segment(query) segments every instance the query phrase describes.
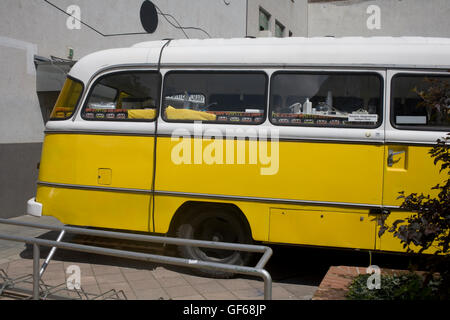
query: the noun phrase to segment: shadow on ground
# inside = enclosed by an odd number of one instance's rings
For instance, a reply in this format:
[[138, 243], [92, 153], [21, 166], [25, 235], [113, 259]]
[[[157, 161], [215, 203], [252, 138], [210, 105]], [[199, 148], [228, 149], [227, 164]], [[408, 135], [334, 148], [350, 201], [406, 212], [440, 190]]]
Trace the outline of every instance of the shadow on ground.
[[[274, 252], [265, 269], [271, 274], [274, 282], [313, 286], [318, 286], [331, 266], [354, 266], [367, 267], [371, 264], [377, 265], [381, 268], [400, 269], [407, 269], [412, 258], [405, 255], [392, 254], [369, 252], [353, 250], [344, 250], [278, 245], [270, 245]], [[192, 275], [199, 275], [193, 269], [169, 265], [163, 265], [147, 262], [67, 250], [58, 249], [53, 259], [70, 263], [87, 263], [99, 265], [106, 265], [139, 269], [144, 270], [153, 270], [160, 266], [172, 271]], [[171, 256], [176, 256], [176, 249], [168, 247], [164, 250], [161, 246], [154, 245], [136, 251], [154, 254], [165, 254]], [[25, 259], [33, 259], [32, 245], [26, 245], [20, 256]], [[42, 234], [39, 239], [56, 240], [58, 233], [53, 231]], [[123, 245], [114, 246], [113, 249], [131, 249], [136, 242], [127, 242]], [[47, 257], [51, 248], [41, 247], [41, 259]], [[64, 241], [79, 243], [76, 235], [66, 237]], [[251, 278], [238, 274], [237, 278]], [[106, 244], [102, 245], [106, 247], [111, 247]]]

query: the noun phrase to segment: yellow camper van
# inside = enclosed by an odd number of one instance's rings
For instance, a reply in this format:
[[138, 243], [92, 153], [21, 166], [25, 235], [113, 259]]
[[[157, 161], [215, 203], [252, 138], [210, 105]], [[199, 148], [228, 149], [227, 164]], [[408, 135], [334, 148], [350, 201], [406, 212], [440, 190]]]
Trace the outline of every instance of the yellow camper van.
[[[400, 243], [389, 234], [377, 238], [377, 216], [386, 210], [392, 211], [392, 219], [409, 214], [399, 210], [398, 192], [428, 192], [442, 177], [428, 154], [430, 147], [450, 130], [446, 111], [424, 107], [416, 90], [428, 90], [434, 81], [450, 82], [450, 40], [430, 38], [265, 38], [261, 39], [228, 39], [156, 41], [138, 44], [131, 48], [102, 51], [83, 58], [71, 70], [46, 128], [36, 196], [28, 202], [28, 213], [37, 216], [53, 216], [65, 224], [146, 232], [206, 240], [245, 243], [258, 242], [389, 251], [403, 251]], [[242, 253], [223, 253], [212, 249], [180, 248], [183, 257], [241, 264], [247, 260]]]

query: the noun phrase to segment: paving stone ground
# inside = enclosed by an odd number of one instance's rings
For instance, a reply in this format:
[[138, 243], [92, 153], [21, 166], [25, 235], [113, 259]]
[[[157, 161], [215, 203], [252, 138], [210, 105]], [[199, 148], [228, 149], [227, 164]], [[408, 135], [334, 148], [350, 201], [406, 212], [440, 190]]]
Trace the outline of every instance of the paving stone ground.
[[[195, 275], [190, 270], [181, 268], [83, 253], [64, 250], [58, 250], [54, 258], [48, 267], [42, 279], [48, 285], [57, 285], [66, 283], [66, 278], [71, 275], [66, 274], [68, 266], [77, 265], [81, 271], [81, 285], [84, 291], [91, 294], [98, 294], [107, 292], [113, 289], [124, 292], [127, 299], [152, 300], [156, 299], [205, 300], [260, 300], [264, 298], [264, 285], [262, 281], [256, 278], [238, 276], [232, 279], [214, 279]], [[32, 273], [32, 248], [28, 245], [0, 240], [0, 267], [12, 278]], [[311, 300], [318, 286], [292, 277], [280, 277], [281, 281], [273, 280], [273, 299], [292, 300]], [[34, 229], [5, 225], [0, 225], [0, 233], [51, 239], [56, 239], [58, 233]], [[61, 225], [56, 219], [48, 217], [38, 218], [23, 216], [13, 220], [34, 222], [50, 225]], [[48, 253], [48, 249], [41, 248], [41, 264]], [[283, 266], [278, 266], [275, 271], [279, 273]], [[66, 292], [61, 292], [60, 295], [71, 295]]]

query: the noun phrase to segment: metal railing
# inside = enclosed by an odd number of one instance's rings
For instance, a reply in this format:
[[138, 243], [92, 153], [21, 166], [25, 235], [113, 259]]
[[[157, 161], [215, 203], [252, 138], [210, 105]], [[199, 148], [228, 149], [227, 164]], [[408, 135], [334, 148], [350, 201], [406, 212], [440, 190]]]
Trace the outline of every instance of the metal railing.
[[[61, 232], [57, 241], [11, 235], [0, 234], [0, 239], [10, 241], [27, 243], [33, 246], [33, 294], [32, 298], [36, 300], [40, 300], [39, 285], [40, 279], [53, 254], [57, 248], [69, 250], [143, 261], [200, 269], [207, 269], [239, 274], [254, 276], [262, 278], [264, 282], [264, 300], [272, 300], [272, 279], [270, 275], [264, 268], [272, 254], [272, 249], [266, 246], [217, 242], [145, 235], [108, 231], [87, 229], [78, 227], [58, 226], [53, 226], [27, 222], [22, 222], [5, 219], [0, 219], [0, 224], [12, 225]], [[251, 267], [197, 260], [191, 260], [182, 258], [114, 249], [72, 243], [63, 241], [63, 235], [66, 233], [95, 236], [123, 240], [140, 241], [158, 244], [178, 245], [245, 252], [262, 253], [262, 255], [255, 267]], [[52, 247], [51, 253], [40, 270], [40, 268], [40, 246]]]

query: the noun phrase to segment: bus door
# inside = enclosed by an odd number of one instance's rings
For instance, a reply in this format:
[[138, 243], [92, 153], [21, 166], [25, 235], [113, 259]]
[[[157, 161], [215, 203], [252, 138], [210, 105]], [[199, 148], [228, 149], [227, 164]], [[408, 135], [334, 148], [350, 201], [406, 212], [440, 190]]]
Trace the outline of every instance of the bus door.
[[[390, 70], [387, 77], [387, 88], [386, 105], [391, 106], [386, 109], [386, 136], [384, 167], [383, 206], [392, 211], [387, 223], [391, 224], [394, 220], [407, 218], [411, 214], [398, 209], [404, 200], [399, 198], [401, 191], [407, 196], [411, 193], [437, 195], [436, 190], [430, 189], [445, 180], [445, 176], [439, 173], [440, 167], [434, 164], [429, 152], [438, 139], [444, 137], [450, 129], [446, 106], [439, 105], [437, 100], [440, 92], [448, 90], [450, 77], [448, 73], [425, 72]], [[392, 237], [391, 233], [386, 232], [381, 238], [377, 238], [377, 249], [392, 251], [404, 251], [398, 239]]]
[[383, 104], [384, 71], [367, 71], [349, 70], [347, 71], [281, 71], [274, 74], [271, 81], [271, 93], [270, 120], [280, 131], [280, 170], [271, 183], [277, 189], [277, 197], [287, 199], [295, 199], [298, 206], [274, 204], [270, 212], [270, 241], [311, 245], [368, 249], [375, 249], [375, 239], [376, 223], [371, 215], [371, 209], [381, 207], [382, 199], [382, 181], [384, 151]]

